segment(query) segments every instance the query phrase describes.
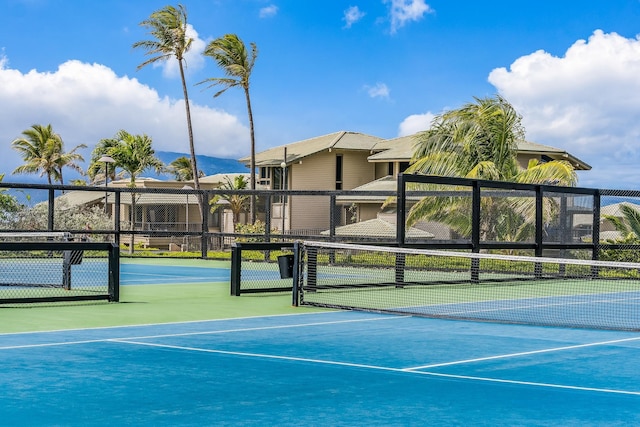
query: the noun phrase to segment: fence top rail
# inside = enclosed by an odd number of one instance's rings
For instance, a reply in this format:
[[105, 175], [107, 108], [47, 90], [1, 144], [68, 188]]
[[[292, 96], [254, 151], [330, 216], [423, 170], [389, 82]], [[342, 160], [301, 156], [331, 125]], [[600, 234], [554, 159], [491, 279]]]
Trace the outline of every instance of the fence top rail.
[[0, 232], [0, 239], [30, 238], [40, 238], [44, 239], [55, 238], [69, 238], [72, 234], [68, 232], [49, 232], [39, 231], [41, 232], [33, 231], [26, 231], [28, 232], [20, 231], [14, 231], [10, 232]]
[[399, 174], [399, 186], [405, 186], [408, 182], [417, 183], [450, 185], [486, 188], [516, 189], [519, 190], [535, 190], [539, 189], [545, 192], [570, 193], [577, 194], [589, 194], [593, 195], [600, 194], [602, 190], [582, 187], [569, 187], [544, 184], [529, 184], [499, 181], [481, 180], [465, 178], [451, 177], [444, 177], [429, 175]]

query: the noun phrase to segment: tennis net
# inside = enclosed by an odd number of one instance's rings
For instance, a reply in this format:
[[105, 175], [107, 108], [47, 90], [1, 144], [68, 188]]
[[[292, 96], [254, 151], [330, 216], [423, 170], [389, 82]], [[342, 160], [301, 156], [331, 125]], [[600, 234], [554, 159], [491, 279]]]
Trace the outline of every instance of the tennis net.
[[4, 242], [0, 241], [0, 304], [13, 304], [72, 301], [102, 300], [119, 301], [119, 255], [117, 246], [110, 243], [39, 241], [22, 241]]
[[296, 291], [299, 304], [333, 308], [397, 313], [430, 317], [540, 325], [627, 330], [640, 330], [640, 264], [568, 259], [482, 254], [322, 242], [303, 242], [300, 246], [300, 265], [303, 270]]

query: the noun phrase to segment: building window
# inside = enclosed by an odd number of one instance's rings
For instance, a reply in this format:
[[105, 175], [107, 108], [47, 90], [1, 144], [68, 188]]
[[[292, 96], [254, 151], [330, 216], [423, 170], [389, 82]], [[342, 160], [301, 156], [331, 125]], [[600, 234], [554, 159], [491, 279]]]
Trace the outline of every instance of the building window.
[[260, 167], [259, 179], [259, 183], [264, 185], [268, 185], [270, 181], [271, 177], [271, 168], [269, 167]]
[[410, 165], [409, 162], [399, 162], [399, 169], [398, 173], [403, 173], [409, 166]]
[[388, 171], [387, 175], [393, 176], [394, 174], [394, 164], [393, 162], [389, 162], [388, 165]]
[[336, 155], [336, 164], [335, 189], [338, 190], [342, 190], [343, 188], [343, 181], [342, 183], [343, 175], [343, 156], [341, 155]]
[[210, 211], [208, 215], [208, 225], [215, 228], [220, 228], [221, 224], [220, 217], [220, 208], [216, 209], [212, 212]]
[[[286, 190], [287, 188], [286, 175], [285, 177], [286, 171], [279, 167], [274, 167], [272, 173], [272, 190]], [[286, 203], [286, 198], [281, 197], [277, 197], [274, 203]]]

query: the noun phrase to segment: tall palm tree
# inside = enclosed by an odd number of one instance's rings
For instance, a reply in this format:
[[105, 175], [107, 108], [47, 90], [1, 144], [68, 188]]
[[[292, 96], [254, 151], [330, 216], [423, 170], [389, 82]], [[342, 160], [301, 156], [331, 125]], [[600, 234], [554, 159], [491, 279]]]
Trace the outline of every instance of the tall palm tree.
[[[476, 98], [476, 102], [467, 104], [459, 109], [446, 112], [434, 118], [431, 129], [418, 135], [414, 149], [414, 154], [407, 172], [444, 176], [507, 181], [535, 184], [554, 184], [568, 186], [576, 186], [577, 176], [572, 166], [567, 161], [551, 161], [544, 164], [532, 159], [525, 169], [519, 167], [517, 160], [517, 143], [525, 139], [525, 132], [520, 117], [512, 106], [501, 96], [490, 98]], [[535, 212], [535, 205], [530, 198], [499, 198], [485, 197], [482, 201], [484, 223], [480, 225], [483, 239], [499, 238], [513, 240], [523, 240], [533, 232], [532, 222]], [[463, 235], [468, 235], [471, 229], [470, 201], [468, 197], [425, 197], [411, 207], [406, 224], [411, 225], [422, 219], [426, 219], [444, 222]], [[545, 218], [552, 218], [557, 208], [551, 198], [545, 198]]]
[[[116, 135], [114, 139], [117, 143], [107, 154], [111, 156], [115, 162], [114, 166], [122, 168], [130, 178], [129, 188], [136, 188], [136, 177], [146, 169], [153, 168], [159, 173], [163, 171], [164, 164], [155, 156], [155, 152], [152, 147], [152, 139], [146, 135], [132, 135], [122, 129]], [[135, 225], [135, 215], [136, 209], [135, 204], [136, 200], [135, 193], [131, 193], [130, 229], [134, 231]], [[131, 234], [129, 251], [133, 254], [134, 239], [134, 235]]]
[[152, 167], [156, 172], [161, 173], [164, 168], [163, 162], [155, 156], [155, 152], [152, 146], [152, 139], [145, 134], [141, 135], [133, 135], [121, 129], [114, 138], [117, 143], [106, 153], [114, 159], [116, 166], [124, 170], [126, 174], [130, 177], [129, 187], [136, 188], [136, 178], [140, 173]]
[[[221, 85], [222, 89], [215, 93], [214, 97], [219, 96], [231, 87], [241, 87], [244, 92], [246, 101], [250, 131], [251, 152], [250, 157], [250, 189], [254, 191], [256, 187], [255, 170], [255, 133], [250, 94], [250, 78], [258, 53], [256, 43], [250, 43], [250, 53], [240, 38], [234, 34], [227, 34], [210, 42], [204, 51], [204, 55], [211, 57], [225, 73], [226, 77], [222, 78], [209, 78], [199, 83], [209, 83], [209, 87]], [[255, 223], [255, 197], [251, 197], [250, 210], [251, 221]]]
[[82, 156], [75, 151], [81, 148], [86, 148], [86, 145], [80, 144], [68, 152], [64, 152], [64, 144], [61, 136], [53, 131], [51, 124], [45, 126], [34, 124], [32, 127], [22, 132], [23, 137], [15, 139], [12, 143], [12, 147], [20, 153], [25, 163], [14, 170], [12, 174], [29, 173], [40, 173], [40, 176], [47, 175], [48, 184], [53, 184], [54, 180], [64, 185], [62, 169], [65, 167], [69, 167], [83, 174], [82, 168], [75, 162], [84, 160]]
[[[193, 133], [188, 94], [184, 69], [185, 55], [190, 49], [193, 39], [187, 36], [187, 12], [185, 7], [179, 3], [177, 8], [169, 5], [152, 13], [148, 19], [141, 22], [140, 25], [148, 29], [149, 34], [153, 39], [134, 43], [132, 48], [143, 48], [149, 58], [136, 68], [140, 69], [147, 65], [162, 62], [175, 58], [178, 62], [184, 96], [189, 140], [190, 159], [195, 189], [200, 189], [196, 156], [195, 151]], [[200, 206], [202, 212], [204, 207]]]
[[[168, 172], [172, 174], [177, 181], [188, 181], [193, 179], [193, 172], [190, 161], [187, 157], [181, 156], [172, 161], [167, 168]], [[204, 173], [200, 170], [197, 177], [203, 177]]]

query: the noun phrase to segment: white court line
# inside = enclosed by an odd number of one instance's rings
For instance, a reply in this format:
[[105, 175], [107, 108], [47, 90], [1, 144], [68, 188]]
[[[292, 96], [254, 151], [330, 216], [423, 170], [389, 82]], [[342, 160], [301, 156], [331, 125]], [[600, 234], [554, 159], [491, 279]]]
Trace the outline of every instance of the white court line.
[[176, 325], [231, 321], [256, 319], [265, 318], [274, 318], [294, 316], [328, 315], [331, 314], [342, 313], [342, 311], [320, 311], [316, 312], [292, 313], [284, 314], [248, 316], [233, 318], [227, 318], [200, 320], [165, 322], [140, 324], [124, 325], [96, 327], [63, 329], [52, 330], [32, 331], [16, 332], [0, 333], [0, 338], [4, 336], [38, 334], [50, 334], [72, 332], [85, 331], [102, 330], [121, 329]]
[[438, 377], [458, 379], [495, 383], [501, 383], [539, 387], [587, 391], [603, 393], [618, 394], [640, 396], [640, 392], [577, 386], [512, 380], [438, 373], [419, 371], [409, 371], [405, 369], [380, 366], [333, 361], [327, 360], [296, 357], [253, 353], [230, 351], [208, 349], [180, 346], [122, 340], [110, 340], [114, 342], [136, 345], [180, 350], [207, 353], [259, 358], [292, 361], [356, 368], [405, 373]]
[[411, 316], [395, 316], [393, 317], [382, 317], [333, 321], [283, 325], [229, 329], [223, 330], [190, 332], [167, 334], [160, 334], [144, 336], [119, 337], [76, 341], [47, 343], [31, 344], [8, 346], [0, 347], [0, 350], [22, 349], [68, 345], [115, 341], [122, 342], [129, 340], [152, 339], [159, 338], [178, 337], [204, 335], [210, 335], [230, 333], [282, 329], [302, 327], [339, 324], [402, 319]]
[[470, 363], [516, 357], [537, 354], [554, 352], [587, 347], [600, 346], [640, 340], [640, 337], [634, 337], [632, 338], [628, 338], [606, 341], [582, 344], [567, 346], [537, 350], [493, 356], [449, 362], [419, 366], [415, 367], [405, 368], [401, 370], [408, 371], [412, 371], [437, 367], [456, 365]]

